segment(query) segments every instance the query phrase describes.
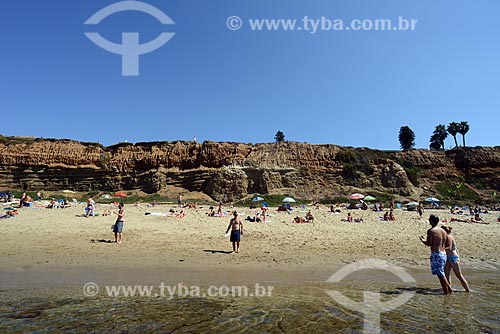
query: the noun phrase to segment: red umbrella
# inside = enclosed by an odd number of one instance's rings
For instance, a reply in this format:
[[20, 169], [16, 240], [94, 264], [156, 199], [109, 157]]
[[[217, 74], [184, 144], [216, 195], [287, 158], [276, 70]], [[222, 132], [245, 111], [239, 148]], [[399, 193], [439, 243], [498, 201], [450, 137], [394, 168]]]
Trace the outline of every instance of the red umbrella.
[[112, 196], [119, 197], [128, 197], [128, 195], [126, 193], [122, 192], [118, 192], [116, 193]]

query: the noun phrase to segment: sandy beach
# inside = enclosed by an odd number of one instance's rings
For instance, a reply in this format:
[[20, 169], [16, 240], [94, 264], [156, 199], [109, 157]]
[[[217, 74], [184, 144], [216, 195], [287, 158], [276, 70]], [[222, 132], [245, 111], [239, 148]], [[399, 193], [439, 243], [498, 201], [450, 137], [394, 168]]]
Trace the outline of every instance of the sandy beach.
[[[362, 223], [342, 222], [349, 211], [343, 208], [341, 214], [331, 214], [326, 207], [310, 207], [316, 220], [311, 224], [295, 224], [291, 222], [296, 214], [304, 216], [309, 207], [295, 209], [292, 215], [271, 210], [267, 223], [245, 222], [245, 232], [242, 237], [241, 252], [231, 254], [229, 238], [224, 236], [230, 217], [207, 217], [208, 205], [195, 209], [185, 209], [188, 215], [183, 218], [144, 215], [148, 213], [164, 213], [172, 209], [179, 211], [176, 205], [137, 206], [127, 205], [123, 245], [112, 243], [113, 235], [111, 228], [117, 216], [82, 217], [85, 206], [81, 204], [65, 209], [47, 209], [23, 208], [17, 217], [0, 220], [0, 232], [2, 236], [0, 247], [0, 279], [3, 287], [44, 284], [48, 283], [64, 286], [96, 278], [138, 281], [153, 280], [157, 277], [173, 281], [188, 280], [201, 284], [232, 279], [236, 281], [283, 280], [298, 281], [323, 280], [341, 266], [358, 260], [372, 258], [385, 260], [408, 269], [427, 270], [429, 251], [418, 239], [430, 227], [426, 219], [432, 212], [449, 221], [452, 215], [444, 210], [426, 210], [422, 219], [418, 219], [417, 213], [404, 210], [395, 210], [396, 222], [380, 221], [381, 212], [353, 210], [354, 218], [364, 218]], [[497, 246], [500, 241], [499, 223], [496, 212], [482, 215], [489, 225], [452, 222], [453, 232], [461, 251], [463, 271], [497, 271], [499, 267]], [[98, 203], [96, 213], [102, 213], [107, 210], [115, 210], [115, 206]], [[253, 215], [257, 210], [237, 208], [242, 216]]]
[[[0, 246], [0, 331], [12, 333], [40, 332], [149, 333], [157, 332], [214, 333], [296, 333], [313, 332], [361, 332], [364, 313], [354, 312], [333, 300], [326, 292], [334, 288], [354, 300], [363, 299], [363, 291], [378, 291], [386, 301], [403, 292], [415, 293], [413, 298], [395, 311], [383, 314], [382, 328], [398, 333], [441, 333], [453, 328], [465, 333], [499, 331], [497, 310], [499, 266], [497, 246], [500, 240], [499, 224], [494, 214], [482, 215], [491, 224], [452, 223], [462, 258], [462, 269], [474, 293], [464, 293], [456, 278], [452, 277], [452, 285], [456, 292], [451, 297], [443, 296], [437, 278], [431, 275], [428, 265], [429, 249], [420, 243], [417, 236], [426, 234], [429, 209], [419, 221], [416, 212], [395, 210], [396, 222], [384, 222], [379, 219], [380, 212], [352, 210], [354, 218], [364, 218], [362, 223], [342, 222], [349, 211], [343, 209], [341, 214], [331, 214], [326, 207], [311, 207], [316, 222], [309, 224], [293, 224], [292, 218], [308, 209], [296, 209], [294, 214], [272, 212], [269, 223], [245, 222], [240, 253], [231, 253], [229, 238], [224, 236], [230, 217], [207, 217], [208, 206], [197, 209], [185, 209], [188, 216], [181, 218], [146, 215], [180, 209], [173, 205], [158, 205], [154, 207], [127, 205], [123, 244], [113, 243], [112, 225], [116, 216], [82, 217], [84, 204], [65, 209], [43, 209], [23, 208], [17, 217], [0, 220], [1, 241]], [[403, 268], [416, 280], [414, 286], [385, 270], [362, 270], [351, 274], [337, 284], [325, 282], [329, 277], [347, 265], [364, 259], [378, 259]], [[266, 297], [195, 297], [177, 296], [182, 288], [200, 287], [204, 292], [210, 287], [244, 286], [252, 290], [257, 284], [273, 291]], [[151, 287], [153, 292], [149, 297], [109, 295], [108, 288], [113, 287]], [[173, 295], [158, 295], [162, 284], [175, 288]], [[98, 203], [96, 213], [117, 208]], [[246, 208], [236, 208], [243, 215], [253, 215], [256, 211]], [[450, 213], [434, 210], [443, 219], [451, 219]], [[90, 296], [86, 289], [88, 285], [100, 287]]]

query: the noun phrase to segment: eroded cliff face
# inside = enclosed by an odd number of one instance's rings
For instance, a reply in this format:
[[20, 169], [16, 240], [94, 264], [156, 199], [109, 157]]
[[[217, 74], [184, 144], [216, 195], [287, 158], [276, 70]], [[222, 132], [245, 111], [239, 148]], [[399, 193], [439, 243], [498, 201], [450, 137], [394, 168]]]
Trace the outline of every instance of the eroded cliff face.
[[350, 148], [333, 145], [313, 145], [291, 142], [276, 144], [255, 144], [205, 142], [201, 144], [192, 142], [155, 142], [131, 144], [120, 144], [105, 148], [96, 144], [62, 140], [4, 140], [0, 145], [0, 189], [51, 190], [72, 189], [78, 191], [102, 190], [107, 191], [138, 189], [148, 193], [155, 193], [167, 186], [181, 187], [187, 190], [204, 192], [216, 200], [233, 201], [254, 193], [287, 193], [300, 198], [320, 199], [347, 194], [354, 191], [374, 191], [406, 197], [416, 197], [424, 191], [410, 182], [407, 170], [418, 167], [421, 182], [428, 186], [447, 178], [452, 179], [466, 178], [488, 184], [491, 189], [500, 190], [500, 147], [458, 149], [445, 152], [430, 152], [426, 150], [414, 150], [407, 152], [389, 152], [358, 148]]

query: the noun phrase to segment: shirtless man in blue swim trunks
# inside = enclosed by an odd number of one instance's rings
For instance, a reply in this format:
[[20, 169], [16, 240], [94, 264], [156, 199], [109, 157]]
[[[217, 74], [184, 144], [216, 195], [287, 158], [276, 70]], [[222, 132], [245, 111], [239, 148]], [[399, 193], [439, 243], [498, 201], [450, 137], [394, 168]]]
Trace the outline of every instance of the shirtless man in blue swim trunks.
[[232, 243], [233, 251], [234, 252], [239, 253], [240, 238], [243, 233], [243, 224], [242, 220], [238, 216], [237, 210], [232, 213], [234, 217], [231, 220], [228, 226], [226, 233], [228, 233], [231, 228], [230, 242]]
[[435, 215], [430, 215], [429, 221], [431, 228], [427, 230], [427, 237], [425, 241], [423, 236], [419, 237], [422, 243], [431, 248], [430, 262], [432, 274], [437, 275], [443, 289], [444, 294], [452, 293], [451, 287], [446, 277], [444, 272], [447, 259], [446, 248], [449, 247], [449, 241], [447, 233], [442, 229], [437, 226], [439, 222], [439, 217]]

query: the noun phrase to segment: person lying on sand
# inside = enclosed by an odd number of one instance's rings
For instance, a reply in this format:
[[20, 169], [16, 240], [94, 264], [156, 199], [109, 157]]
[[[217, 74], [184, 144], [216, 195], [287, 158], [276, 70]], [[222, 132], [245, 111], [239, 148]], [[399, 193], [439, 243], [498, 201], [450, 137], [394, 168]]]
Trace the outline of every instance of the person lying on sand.
[[10, 218], [14, 218], [18, 213], [18, 212], [15, 208], [14, 210], [10, 210], [6, 211], [6, 214], [5, 215], [0, 217], [1, 218], [6, 218], [4, 219]]
[[352, 214], [350, 213], [352, 212], [348, 212], [347, 218], [343, 219], [340, 220], [343, 222], [363, 222], [363, 219], [361, 218], [354, 218]]
[[456, 218], [452, 217], [451, 219], [450, 217], [450, 222], [464, 222], [469, 223], [471, 222], [470, 219], [466, 219]]
[[302, 217], [298, 216], [296, 216], [293, 220], [294, 223], [302, 223], [306, 222]]
[[179, 211], [181, 212], [175, 214], [175, 217], [178, 218], [184, 218], [186, 216], [186, 212], [185, 214], [184, 210]]
[[489, 223], [484, 221], [480, 216], [479, 213], [476, 213], [472, 219], [469, 221], [472, 223], [485, 224], [489, 224]]
[[[450, 222], [459, 222], [472, 223], [485, 224], [489, 224], [489, 222], [485, 222], [480, 216], [479, 218], [479, 214], [475, 214], [475, 217], [474, 217], [470, 219], [464, 219], [451, 217]], [[500, 217], [499, 220], [500, 222]]]

